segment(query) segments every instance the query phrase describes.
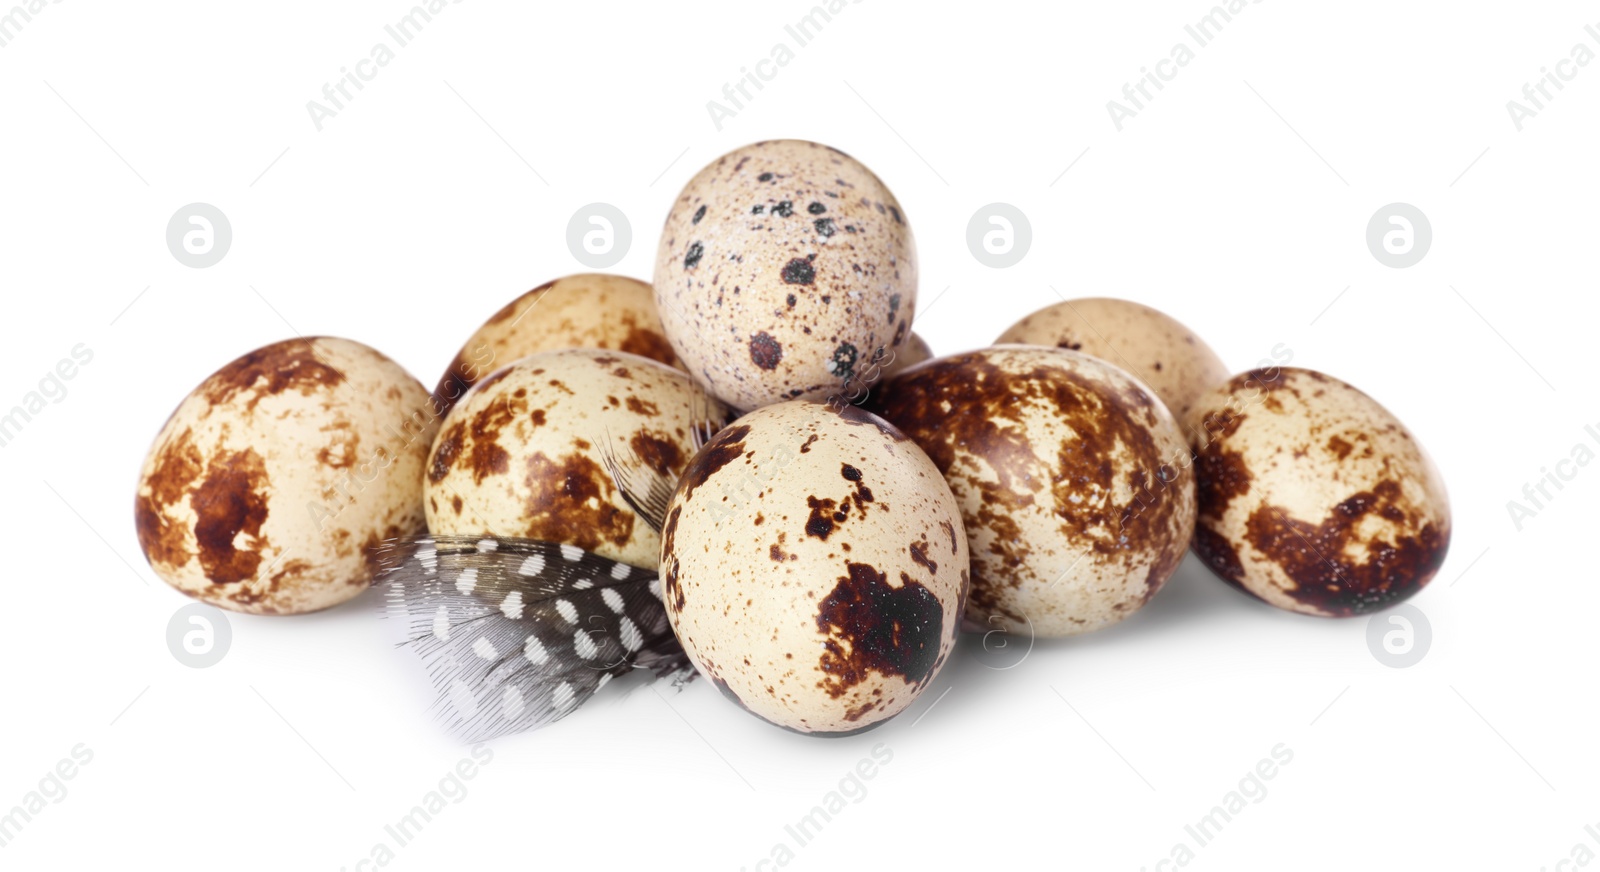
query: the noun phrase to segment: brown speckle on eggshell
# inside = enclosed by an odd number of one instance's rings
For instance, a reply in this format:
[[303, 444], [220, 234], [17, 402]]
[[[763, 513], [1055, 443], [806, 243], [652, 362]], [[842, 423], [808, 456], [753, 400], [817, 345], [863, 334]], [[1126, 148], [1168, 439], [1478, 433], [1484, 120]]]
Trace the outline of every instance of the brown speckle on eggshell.
[[665, 336], [650, 285], [631, 278], [606, 274], [577, 274], [544, 283], [513, 300], [488, 319], [464, 344], [433, 392], [443, 413], [481, 378], [530, 354], [566, 348], [590, 348], [619, 350], [677, 367], [677, 358]]
[[521, 537], [572, 545], [624, 563], [650, 568], [656, 564], [660, 539], [624, 500], [606, 467], [605, 445], [622, 463], [639, 464], [671, 479], [682, 473], [694, 451], [693, 424], [709, 420], [719, 427], [727, 414], [721, 404], [705, 396], [684, 373], [638, 355], [594, 349], [567, 349], [531, 355], [482, 379], [447, 415], [429, 457], [425, 486], [429, 530], [437, 535], [487, 535]]
[[939, 672], [955, 642], [968, 584], [967, 542], [946, 534], [961, 523], [955, 500], [927, 455], [887, 423], [858, 408], [797, 401], [763, 407], [717, 434], [686, 470], [670, 504], [660, 552], [664, 599], [675, 631], [696, 667], [729, 697], [757, 716], [792, 730], [817, 735], [846, 735], [870, 728], [904, 710]]
[[1384, 407], [1354, 387], [1322, 373], [1298, 368], [1269, 368], [1242, 373], [1198, 399], [1186, 428], [1195, 450], [1199, 513], [1194, 550], [1221, 578], [1277, 607], [1312, 615], [1347, 616], [1366, 614], [1412, 596], [1432, 579], [1445, 559], [1451, 535], [1451, 514], [1443, 480], [1417, 439]]
[[1057, 303], [1028, 315], [1001, 334], [995, 344], [1021, 344], [1051, 346], [1082, 352], [1120, 367], [1145, 382], [1168, 407], [1176, 421], [1184, 421], [1196, 396], [1228, 379], [1229, 370], [1212, 349], [1184, 325], [1160, 311], [1134, 302], [1110, 298], [1085, 298]]
[[667, 219], [659, 247], [654, 280], [656, 296], [666, 334], [687, 369], [710, 392], [736, 408], [751, 409], [786, 399], [828, 397], [856, 378], [878, 348], [897, 349], [906, 342], [914, 315], [917, 280], [915, 246], [911, 231], [893, 195], [871, 171], [842, 152], [809, 141], [781, 140], [755, 143], [723, 156], [699, 172], [684, 188]]
[[422, 532], [421, 484], [423, 461], [438, 424], [426, 390], [393, 361], [364, 345], [341, 339], [321, 337], [283, 341], [244, 355], [212, 375], [181, 403], [155, 440], [141, 473], [134, 516], [140, 545], [156, 574], [184, 593], [225, 609], [260, 614], [296, 614], [332, 606], [358, 595], [373, 578], [383, 542]]
[[1183, 436], [1167, 410], [1138, 380], [1098, 359], [1067, 350], [1013, 345], [939, 358], [910, 368], [887, 385], [873, 407], [921, 446], [944, 474], [960, 504], [972, 555], [972, 590], [968, 618], [983, 627], [1061, 637], [1091, 631], [1128, 618], [1160, 590], [1185, 555], [1194, 527], [1194, 493]]

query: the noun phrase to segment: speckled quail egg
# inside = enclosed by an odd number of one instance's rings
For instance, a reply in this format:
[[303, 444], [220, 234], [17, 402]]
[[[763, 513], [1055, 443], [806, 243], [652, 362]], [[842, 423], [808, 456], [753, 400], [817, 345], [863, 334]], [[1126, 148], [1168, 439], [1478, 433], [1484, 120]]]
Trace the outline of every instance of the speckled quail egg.
[[478, 379], [529, 354], [566, 348], [590, 348], [618, 350], [643, 356], [671, 366], [678, 363], [662, 327], [650, 285], [631, 278], [606, 274], [578, 274], [547, 282], [513, 300], [485, 322], [465, 343], [434, 390], [441, 417]]
[[959, 502], [972, 553], [972, 592], [967, 618], [983, 629], [1062, 637], [1094, 630], [1128, 618], [1158, 592], [1178, 566], [1192, 537], [1195, 513], [1194, 487], [1182, 433], [1164, 405], [1140, 381], [1104, 361], [1068, 350], [1012, 345], [938, 358], [908, 369], [886, 386], [874, 408], [919, 444], [940, 468]]
[[789, 398], [828, 398], [860, 373], [880, 347], [897, 349], [906, 342], [915, 308], [917, 273], [914, 237], [897, 200], [879, 178], [849, 155], [813, 142], [782, 140], [755, 143], [724, 155], [698, 173], [681, 192], [667, 219], [659, 247], [654, 278], [657, 302], [669, 340], [690, 373], [712, 393], [736, 408], [748, 410]]
[[1130, 301], [1108, 298], [1086, 298], [1059, 303], [1032, 313], [1002, 333], [996, 344], [1014, 343], [1052, 346], [1078, 351], [1105, 360], [1142, 379], [1165, 404], [1176, 420], [1183, 423], [1196, 396], [1228, 379], [1229, 370], [1212, 349], [1184, 325], [1156, 309]]
[[968, 552], [956, 501], [928, 457], [896, 429], [859, 407], [798, 401], [763, 407], [720, 432], [689, 464], [670, 503], [662, 538], [661, 565], [663, 592], [670, 621], [694, 665], [730, 698], [760, 718], [801, 733], [838, 736], [866, 730], [903, 711], [940, 671], [957, 635], [968, 583]]
[[354, 597], [367, 587], [377, 568], [382, 542], [422, 532], [422, 466], [436, 427], [427, 391], [395, 362], [367, 346], [335, 337], [283, 341], [240, 357], [208, 378], [180, 404], [158, 435], [143, 465], [137, 492], [135, 518], [140, 545], [155, 573], [183, 593], [223, 608], [257, 614], [298, 614], [332, 606]]
[[485, 377], [447, 415], [429, 456], [424, 487], [428, 527], [435, 535], [489, 535], [527, 538], [572, 545], [633, 566], [655, 567], [660, 538], [627, 504], [605, 465], [607, 450], [623, 465], [641, 465], [671, 479], [682, 473], [695, 449], [691, 435], [696, 421], [720, 426], [727, 415], [721, 404], [703, 394], [684, 373], [652, 360], [623, 352], [588, 349], [565, 349], [528, 356]]
[[1451, 534], [1451, 513], [1443, 479], [1416, 438], [1385, 407], [1351, 385], [1313, 370], [1271, 367], [1242, 373], [1198, 399], [1187, 427], [1194, 448], [1199, 514], [1193, 548], [1217, 575], [1274, 606], [1311, 615], [1352, 616], [1377, 610], [1412, 596], [1432, 579], [1445, 560]]

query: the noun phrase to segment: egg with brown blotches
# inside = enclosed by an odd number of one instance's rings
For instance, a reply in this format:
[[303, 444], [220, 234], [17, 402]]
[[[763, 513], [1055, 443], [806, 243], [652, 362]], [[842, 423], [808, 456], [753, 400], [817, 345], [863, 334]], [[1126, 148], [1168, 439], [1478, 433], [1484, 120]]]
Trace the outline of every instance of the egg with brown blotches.
[[891, 425], [857, 407], [797, 401], [768, 406], [744, 416], [716, 435], [688, 466], [669, 504], [661, 550], [662, 590], [671, 624], [694, 665], [729, 698], [764, 720], [801, 733], [836, 736], [872, 728], [904, 710], [937, 676], [956, 640], [968, 584], [968, 551], [956, 501], [927, 455]]
[[433, 392], [442, 410], [447, 410], [476, 382], [493, 371], [534, 353], [567, 348], [590, 348], [616, 350], [636, 354], [669, 365], [679, 365], [661, 325], [650, 284], [623, 276], [593, 273], [571, 275], [545, 283], [516, 298], [489, 318], [463, 345]]
[[1165, 406], [1138, 379], [1099, 359], [1063, 349], [1010, 345], [939, 358], [912, 367], [887, 384], [872, 407], [923, 447], [943, 474], [959, 502], [972, 554], [972, 589], [967, 618], [984, 629], [1063, 637], [1088, 632], [1122, 621], [1146, 604], [1165, 585], [1187, 550], [1194, 528], [1194, 487], [1182, 434]]
[[668, 337], [687, 370], [712, 394], [745, 411], [785, 399], [830, 397], [857, 380], [881, 347], [896, 351], [907, 341], [916, 303], [917, 272], [914, 236], [897, 200], [880, 179], [852, 157], [821, 144], [795, 140], [757, 142], [724, 155], [700, 171], [683, 189], [669, 214], [659, 246], [654, 276], [656, 299]]
[[1451, 513], [1443, 478], [1414, 435], [1387, 408], [1349, 384], [1310, 369], [1286, 368], [1251, 369], [1199, 398], [1186, 428], [1195, 451], [1199, 514], [1194, 550], [1219, 577], [1274, 606], [1306, 614], [1337, 617], [1365, 614], [1411, 597], [1434, 577], [1446, 558], [1451, 535]]
[[450, 410], [429, 455], [424, 492], [429, 531], [437, 535], [485, 535], [526, 538], [565, 544], [634, 566], [655, 567], [660, 537], [628, 505], [607, 468], [607, 451], [624, 463], [637, 463], [669, 479], [681, 474], [695, 450], [692, 434], [696, 424], [720, 427], [727, 414], [721, 404], [703, 394], [684, 373], [652, 360], [623, 352], [588, 349], [565, 349], [528, 356], [485, 377]]
[[344, 339], [321, 337], [282, 341], [240, 357], [208, 378], [178, 406], [155, 440], [141, 472], [135, 514], [139, 544], [156, 574], [185, 594], [225, 609], [256, 614], [297, 614], [334, 606], [363, 592], [374, 577], [385, 541], [419, 534], [423, 528], [422, 465], [438, 423], [426, 389], [395, 362], [367, 346]]
[[1196, 396], [1228, 379], [1229, 370], [1212, 349], [1182, 323], [1155, 309], [1131, 301], [1109, 298], [1083, 298], [1052, 305], [1028, 315], [1001, 334], [995, 344], [1020, 344], [1052, 346], [1081, 352], [1118, 366], [1145, 382], [1166, 405], [1178, 422], [1184, 421]]

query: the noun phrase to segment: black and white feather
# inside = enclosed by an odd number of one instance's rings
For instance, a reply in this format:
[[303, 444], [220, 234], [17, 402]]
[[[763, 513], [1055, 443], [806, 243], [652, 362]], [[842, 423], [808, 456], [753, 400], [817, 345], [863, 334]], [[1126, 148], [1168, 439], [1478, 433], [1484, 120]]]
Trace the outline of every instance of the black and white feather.
[[543, 726], [576, 710], [610, 679], [640, 667], [681, 682], [693, 672], [667, 621], [656, 573], [611, 560], [573, 546], [523, 539], [439, 536], [391, 545], [382, 584], [387, 614], [407, 622], [406, 645], [420, 656], [440, 697], [435, 705], [450, 732], [472, 742]]

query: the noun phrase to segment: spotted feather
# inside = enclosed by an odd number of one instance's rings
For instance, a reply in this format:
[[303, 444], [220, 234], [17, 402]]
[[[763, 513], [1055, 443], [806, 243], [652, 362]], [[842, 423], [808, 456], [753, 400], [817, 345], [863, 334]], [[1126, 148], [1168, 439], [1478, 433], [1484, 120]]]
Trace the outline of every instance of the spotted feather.
[[435, 706], [449, 731], [470, 742], [543, 726], [573, 712], [611, 679], [640, 667], [681, 682], [693, 673], [668, 623], [654, 572], [614, 561], [569, 545], [512, 538], [431, 536], [404, 543], [391, 543], [381, 581], [387, 614], [406, 623], [405, 642], [421, 659], [440, 696]]

